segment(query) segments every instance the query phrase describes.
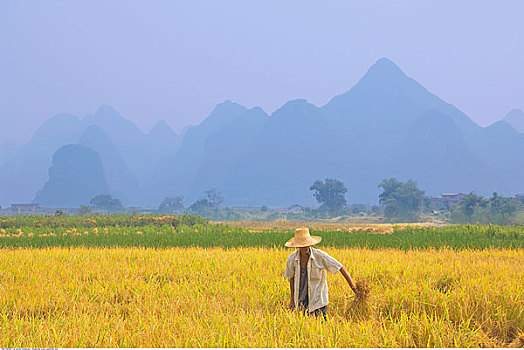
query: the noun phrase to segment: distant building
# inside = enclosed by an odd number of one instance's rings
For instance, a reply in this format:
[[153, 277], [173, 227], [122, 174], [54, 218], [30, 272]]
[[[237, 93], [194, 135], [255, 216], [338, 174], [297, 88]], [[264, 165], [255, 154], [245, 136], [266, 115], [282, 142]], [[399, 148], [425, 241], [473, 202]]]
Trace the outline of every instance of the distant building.
[[32, 213], [42, 208], [40, 206], [38, 203], [29, 203], [27, 204], [11, 204], [10, 210], [15, 213], [19, 214], [23, 214]]

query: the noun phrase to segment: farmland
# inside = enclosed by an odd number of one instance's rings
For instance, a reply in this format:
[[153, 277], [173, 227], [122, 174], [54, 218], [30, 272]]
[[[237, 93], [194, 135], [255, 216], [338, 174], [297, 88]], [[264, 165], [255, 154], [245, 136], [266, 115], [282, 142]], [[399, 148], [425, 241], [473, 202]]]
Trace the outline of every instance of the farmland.
[[122, 216], [34, 217], [0, 218], [2, 257], [0, 261], [0, 345], [4, 347], [181, 347], [251, 346], [264, 347], [419, 347], [524, 346], [524, 227], [472, 225], [443, 227], [402, 225], [327, 226], [304, 223], [324, 239], [318, 246], [344, 264], [356, 281], [371, 286], [370, 298], [358, 302], [340, 274], [328, 275], [330, 299], [327, 323], [301, 316], [286, 309], [289, 298], [289, 283], [283, 276], [286, 257], [293, 251], [283, 247], [283, 243], [293, 236], [293, 224], [279, 224], [264, 226], [214, 224], [194, 217]]

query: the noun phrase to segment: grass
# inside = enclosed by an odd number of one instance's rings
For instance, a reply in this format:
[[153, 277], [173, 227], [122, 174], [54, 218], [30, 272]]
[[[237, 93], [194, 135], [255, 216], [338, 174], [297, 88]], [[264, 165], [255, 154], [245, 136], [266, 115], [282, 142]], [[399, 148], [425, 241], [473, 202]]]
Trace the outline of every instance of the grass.
[[[239, 247], [282, 247], [294, 234], [293, 229], [267, 229], [254, 232], [244, 227], [213, 224], [195, 224], [190, 226], [181, 224], [175, 228], [171, 225], [149, 224], [142, 226], [115, 226], [99, 227], [93, 226], [66, 228], [68, 227], [28, 227], [0, 229], [0, 247], [6, 248], [29, 247], [37, 248], [52, 247], [74, 247], [78, 246], [89, 247], [154, 247], [158, 248], [177, 247], [222, 247], [226, 248]], [[321, 230], [312, 229], [310, 234], [323, 236], [319, 247], [356, 247], [372, 249], [388, 248], [403, 249], [423, 249], [438, 248], [471, 249], [502, 248], [516, 249], [524, 247], [524, 226], [468, 225], [452, 225], [443, 227], [429, 226], [390, 226], [391, 233], [374, 233], [364, 226], [361, 231], [354, 227], [343, 230], [328, 228]]]

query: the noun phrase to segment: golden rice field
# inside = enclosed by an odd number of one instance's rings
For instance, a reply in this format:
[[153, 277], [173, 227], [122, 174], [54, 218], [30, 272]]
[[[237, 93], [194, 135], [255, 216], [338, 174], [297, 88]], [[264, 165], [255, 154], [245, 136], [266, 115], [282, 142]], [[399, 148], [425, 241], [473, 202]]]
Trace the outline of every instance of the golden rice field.
[[518, 249], [454, 250], [413, 250], [346, 248], [322, 248], [345, 265], [356, 280], [364, 281], [372, 287], [370, 297], [363, 302], [356, 302], [342, 275], [328, 275], [330, 302], [327, 322], [302, 316], [286, 309], [289, 298], [289, 283], [283, 276], [286, 258], [293, 251], [279, 248], [121, 248], [54, 248], [36, 249], [2, 249], [0, 263], [0, 346], [5, 347], [362, 347], [417, 347], [524, 346], [524, 252]]

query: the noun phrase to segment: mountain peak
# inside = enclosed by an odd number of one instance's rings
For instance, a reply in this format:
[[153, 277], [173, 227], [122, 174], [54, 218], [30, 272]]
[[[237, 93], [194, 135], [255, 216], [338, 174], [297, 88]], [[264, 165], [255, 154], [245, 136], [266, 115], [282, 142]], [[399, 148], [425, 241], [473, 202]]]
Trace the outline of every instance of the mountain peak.
[[319, 108], [306, 100], [304, 99], [294, 99], [296, 100], [291, 100], [287, 102], [277, 110], [273, 113], [273, 115], [278, 114], [276, 115], [281, 114], [290, 111], [303, 111], [316, 110]]
[[371, 66], [358, 82], [357, 84], [348, 91], [334, 97], [325, 105], [322, 108], [330, 114], [340, 114], [342, 109], [356, 101], [357, 104], [365, 105], [369, 103], [374, 104], [374, 100], [379, 96], [386, 97], [390, 102], [393, 95], [413, 95], [415, 99], [427, 97], [429, 93], [424, 87], [408, 76], [391, 60], [387, 58], [380, 58]]
[[393, 61], [388, 58], [380, 58], [376, 63], [371, 66], [366, 73], [362, 79], [381, 80], [383, 81], [388, 80], [403, 78], [408, 78], [405, 74]]
[[80, 122], [77, 117], [69, 114], [61, 113], [49, 119], [39, 126], [32, 138], [34, 140], [43, 140], [58, 139], [62, 136], [68, 135], [75, 132], [79, 127]]
[[304, 99], [296, 99], [287, 102], [281, 107], [277, 110], [271, 115], [271, 119], [273, 120], [281, 118], [297, 121], [301, 121], [305, 116], [309, 117], [313, 116], [318, 117], [320, 114], [320, 110], [318, 107]]
[[89, 147], [75, 144], [67, 144], [58, 149], [52, 156], [52, 164], [49, 170], [49, 179], [45, 184], [41, 191], [37, 192], [34, 202], [38, 202], [46, 206], [53, 207], [75, 207], [83, 204], [87, 204], [89, 200], [98, 194], [109, 192], [109, 187], [106, 180], [103, 165], [98, 153]]
[[233, 112], [246, 111], [247, 109], [246, 107], [236, 103], [228, 99], [216, 105], [213, 111], [212, 110], [212, 114], [217, 113], [221, 113], [223, 112], [228, 113]]
[[524, 118], [524, 112], [520, 109], [516, 108], [518, 109], [514, 109], [507, 113], [504, 119], [510, 120], [513, 119], [519, 119]]
[[485, 127], [483, 131], [492, 134], [505, 135], [505, 136], [514, 134], [517, 135], [519, 131], [508, 122], [504, 120], [499, 120], [486, 127]]
[[131, 121], [125, 118], [110, 105], [103, 105], [98, 108], [94, 114], [85, 116], [82, 121], [82, 124], [86, 127], [90, 125], [95, 124], [102, 128], [118, 146], [122, 142], [136, 142], [144, 136], [144, 133]]
[[267, 114], [261, 107], [257, 106], [254, 107], [248, 110], [248, 112], [259, 114], [265, 114], [267, 117]]
[[524, 133], [524, 112], [519, 109], [515, 109], [507, 113], [503, 120], [507, 122], [509, 124], [520, 133]]
[[226, 99], [224, 102], [217, 104], [211, 113], [207, 118], [202, 121], [200, 125], [215, 128], [225, 124], [231, 121], [238, 116], [248, 110], [246, 107]]
[[102, 117], [111, 117], [120, 116], [118, 112], [117, 112], [115, 108], [109, 105], [102, 105], [96, 110], [95, 115], [95, 116]]
[[176, 134], [166, 121], [162, 120], [161, 120], [154, 125], [150, 131], [148, 135], [150, 136], [159, 135], [169, 135], [173, 137], [175, 137]]

